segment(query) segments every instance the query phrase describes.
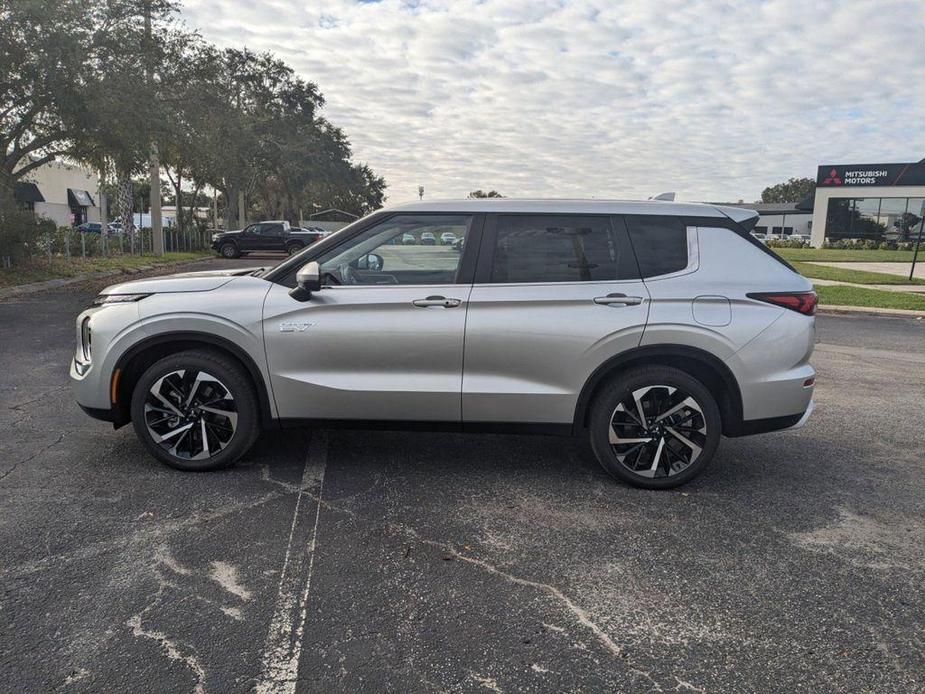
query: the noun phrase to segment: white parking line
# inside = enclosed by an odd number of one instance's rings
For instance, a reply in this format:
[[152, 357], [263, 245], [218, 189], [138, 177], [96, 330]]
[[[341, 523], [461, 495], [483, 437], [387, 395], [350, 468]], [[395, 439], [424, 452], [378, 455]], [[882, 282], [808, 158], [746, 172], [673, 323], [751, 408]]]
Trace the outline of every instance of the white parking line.
[[[327, 437], [325, 433], [312, 433], [301, 484], [294, 510], [288, 543], [281, 572], [277, 600], [263, 652], [261, 678], [254, 690], [260, 694], [286, 694], [295, 692], [314, 561], [327, 457]], [[307, 492], [317, 498], [315, 514], [304, 511], [303, 499]], [[308, 552], [302, 552], [301, 548], [307, 545]]]

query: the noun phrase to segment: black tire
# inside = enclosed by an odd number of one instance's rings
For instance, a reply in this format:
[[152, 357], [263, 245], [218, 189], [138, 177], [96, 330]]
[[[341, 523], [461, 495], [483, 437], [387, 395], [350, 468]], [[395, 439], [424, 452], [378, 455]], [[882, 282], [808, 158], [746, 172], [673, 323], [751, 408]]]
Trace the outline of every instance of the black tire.
[[239, 257], [240, 253], [236, 245], [232, 242], [225, 242], [219, 248], [219, 253], [223, 258], [232, 259]]
[[287, 255], [291, 256], [301, 251], [304, 247], [304, 245], [300, 243], [291, 243], [286, 246]]
[[[147, 368], [135, 384], [131, 404], [131, 415], [136, 434], [153, 456], [169, 466], [185, 471], [202, 471], [218, 469], [232, 464], [249, 450], [260, 432], [259, 403], [254, 386], [248, 374], [237, 361], [220, 353], [208, 350], [191, 350], [164, 357]], [[205, 435], [209, 449], [222, 446], [218, 452], [200, 459], [185, 457], [182, 452], [172, 453], [155, 439], [146, 419], [146, 404], [159, 403], [149, 391], [159, 379], [178, 371], [199, 372], [212, 376], [223, 390], [219, 391], [207, 381], [200, 388], [206, 393], [224, 392], [230, 397], [221, 401], [223, 405], [214, 405], [215, 401], [199, 403], [195, 398], [191, 401], [201, 420], [189, 427], [195, 430], [168, 440], [178, 441], [188, 435], [191, 443], [174, 446], [193, 448], [198, 437], [202, 450], [200, 430], [204, 432], [208, 429], [211, 435]], [[236, 417], [236, 423], [211, 412], [204, 413], [196, 408], [198, 404], [232, 409]], [[232, 432], [226, 441], [215, 438], [217, 431], [226, 434], [229, 428]], [[149, 409], [147, 415], [155, 425], [157, 413]], [[180, 397], [171, 400], [174, 412], [180, 405]], [[170, 384], [160, 390], [170, 399]], [[184, 428], [186, 420], [180, 420], [178, 415], [176, 427]], [[200, 422], [204, 417], [208, 424]]]
[[[715, 455], [719, 442], [722, 428], [720, 410], [712, 394], [699, 380], [679, 369], [665, 366], [651, 366], [631, 369], [615, 378], [602, 388], [593, 401], [589, 421], [591, 447], [599, 463], [612, 476], [631, 485], [647, 489], [665, 489], [681, 485], [702, 473]], [[647, 420], [642, 427], [632, 423], [639, 420], [638, 408], [629, 413], [627, 403], [636, 403], [633, 394], [651, 386], [640, 397]], [[685, 396], [689, 396], [696, 407], [685, 406], [667, 418], [654, 422], [660, 413], [674, 409]], [[616, 436], [634, 440], [630, 443], [611, 444], [611, 424]], [[681, 443], [682, 437], [701, 450], [697, 454], [691, 446]], [[649, 442], [637, 443], [647, 437]], [[685, 467], [685, 456], [690, 459]]]

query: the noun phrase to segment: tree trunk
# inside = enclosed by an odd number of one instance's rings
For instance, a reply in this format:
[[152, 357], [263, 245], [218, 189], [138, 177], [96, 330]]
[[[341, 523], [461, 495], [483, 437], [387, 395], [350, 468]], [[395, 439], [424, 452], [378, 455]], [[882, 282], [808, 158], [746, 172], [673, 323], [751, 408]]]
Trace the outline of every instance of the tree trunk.
[[121, 221], [123, 234], [134, 234], [133, 209], [133, 186], [130, 174], [126, 172], [119, 172], [117, 175], [117, 195], [113, 209], [115, 213]]
[[235, 184], [228, 184], [222, 191], [225, 197], [224, 221], [225, 231], [236, 229], [235, 225], [238, 214], [237, 209], [239, 187]]

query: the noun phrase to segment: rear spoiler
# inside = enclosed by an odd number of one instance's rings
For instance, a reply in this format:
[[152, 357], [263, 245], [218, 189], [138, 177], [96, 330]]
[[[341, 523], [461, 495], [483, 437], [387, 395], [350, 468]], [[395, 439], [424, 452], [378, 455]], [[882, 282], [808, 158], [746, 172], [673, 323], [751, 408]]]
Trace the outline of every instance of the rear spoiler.
[[747, 232], [751, 232], [756, 225], [760, 217], [757, 211], [745, 208], [729, 207], [717, 206], [716, 209], [726, 216], [733, 220]]

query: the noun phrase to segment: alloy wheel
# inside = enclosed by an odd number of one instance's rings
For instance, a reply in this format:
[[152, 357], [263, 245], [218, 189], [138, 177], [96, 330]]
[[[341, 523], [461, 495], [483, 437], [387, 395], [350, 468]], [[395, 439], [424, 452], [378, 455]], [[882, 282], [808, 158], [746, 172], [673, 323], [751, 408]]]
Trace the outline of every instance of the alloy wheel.
[[191, 369], [173, 371], [156, 380], [148, 391], [144, 405], [144, 417], [147, 430], [153, 441], [171, 455], [181, 459], [202, 460], [216, 455], [230, 443], [236, 431], [238, 420], [236, 404], [230, 391], [219, 379], [204, 371]]
[[697, 460], [706, 444], [707, 438], [706, 422], [701, 405], [691, 395], [676, 387], [665, 385], [651, 385], [634, 390], [617, 405], [610, 419], [609, 442], [619, 463], [634, 474], [649, 478], [671, 477], [684, 471]]

